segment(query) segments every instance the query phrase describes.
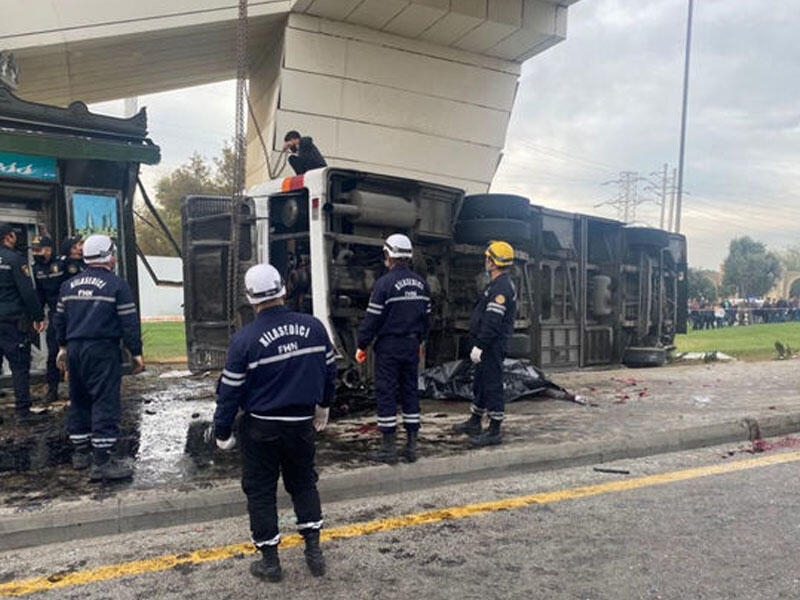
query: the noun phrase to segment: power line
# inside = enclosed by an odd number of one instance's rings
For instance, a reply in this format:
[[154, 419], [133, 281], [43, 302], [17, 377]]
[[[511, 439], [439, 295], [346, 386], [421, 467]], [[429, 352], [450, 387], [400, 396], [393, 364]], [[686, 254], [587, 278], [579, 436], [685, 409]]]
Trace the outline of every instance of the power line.
[[584, 163], [583, 167], [608, 172], [615, 172], [620, 170], [620, 167], [598, 161], [572, 153], [552, 148], [523, 139], [516, 139], [509, 147], [509, 149], [513, 148], [514, 144], [518, 144], [540, 154], [543, 154], [555, 159], [560, 160], [574, 164], [575, 162]]
[[619, 179], [603, 182], [603, 185], [617, 185], [618, 191], [617, 195], [610, 199], [594, 206], [610, 205], [615, 208], [618, 216], [617, 218], [625, 223], [630, 223], [636, 220], [636, 209], [642, 203], [647, 200], [639, 195], [639, 183], [646, 180], [639, 176], [638, 172], [632, 171], [624, 171], [619, 174]]

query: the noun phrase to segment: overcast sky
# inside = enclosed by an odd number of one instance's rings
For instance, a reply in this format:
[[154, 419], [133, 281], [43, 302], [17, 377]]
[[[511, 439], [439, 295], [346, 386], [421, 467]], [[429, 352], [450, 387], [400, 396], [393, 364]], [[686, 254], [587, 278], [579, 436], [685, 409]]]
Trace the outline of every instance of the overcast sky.
[[[507, 138], [505, 154], [491, 190], [525, 195], [538, 205], [617, 218], [616, 209], [607, 203], [620, 193], [615, 182], [623, 171], [637, 172], [642, 178], [653, 178], [660, 193], [662, 164], [669, 163], [669, 174], [678, 164], [684, 49], [688, 0], [581, 0], [570, 8], [567, 40], [525, 63]], [[799, 0], [695, 0], [681, 230], [688, 238], [690, 267], [717, 269], [726, 256], [729, 240], [746, 234], [776, 251], [800, 243], [800, 21]], [[149, 181], [186, 160], [196, 149], [210, 159], [233, 134], [234, 85], [228, 82], [193, 89], [141, 97], [140, 104], [148, 107], [151, 137], [162, 147], [163, 163], [146, 174]], [[636, 208], [636, 222], [658, 227], [661, 208], [647, 201]], [[93, 110], [117, 111], [119, 103], [102, 103]]]

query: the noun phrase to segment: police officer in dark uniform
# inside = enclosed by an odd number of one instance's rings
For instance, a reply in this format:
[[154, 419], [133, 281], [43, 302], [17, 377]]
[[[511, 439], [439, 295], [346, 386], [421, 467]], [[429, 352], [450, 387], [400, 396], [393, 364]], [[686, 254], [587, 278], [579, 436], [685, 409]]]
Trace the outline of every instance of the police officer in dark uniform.
[[429, 286], [422, 277], [411, 270], [412, 245], [407, 235], [393, 234], [386, 239], [383, 249], [386, 267], [390, 270], [377, 280], [373, 289], [365, 315], [358, 332], [356, 362], [363, 363], [366, 359], [366, 349], [375, 338], [375, 384], [377, 400], [377, 425], [382, 434], [381, 446], [371, 459], [394, 465], [398, 460], [396, 445], [397, 411], [398, 398], [402, 407], [402, 418], [407, 437], [403, 455], [408, 462], [415, 462], [418, 431], [420, 427], [420, 407], [417, 389], [417, 376], [420, 347], [427, 337], [431, 307]]
[[285, 135], [283, 149], [293, 153], [288, 157], [288, 161], [297, 175], [301, 175], [310, 170], [328, 166], [321, 153], [314, 143], [312, 137], [301, 136], [299, 132], [292, 130]]
[[37, 292], [41, 306], [48, 309], [48, 324], [46, 332], [47, 355], [46, 372], [46, 380], [48, 388], [44, 401], [49, 403], [58, 400], [58, 385], [61, 380], [61, 373], [56, 364], [56, 358], [58, 351], [58, 346], [56, 338], [55, 324], [53, 318], [56, 308], [60, 286], [65, 276], [58, 261], [54, 256], [52, 239], [47, 236], [33, 238], [32, 247], [34, 261], [33, 272]]
[[83, 247], [88, 269], [65, 281], [61, 287], [55, 315], [58, 349], [57, 364], [69, 371], [69, 390], [70, 402], [67, 426], [73, 448], [72, 467], [79, 469], [91, 468], [89, 475], [91, 481], [126, 479], [132, 476], [132, 468], [127, 462], [112, 455], [120, 434], [119, 425], [121, 414], [121, 360], [120, 339], [133, 357], [133, 375], [144, 369], [139, 318], [128, 283], [112, 272], [116, 262], [114, 244], [107, 235], [94, 234], [88, 237]]
[[18, 422], [33, 422], [41, 420], [44, 415], [31, 412], [30, 381], [31, 353], [30, 343], [31, 325], [38, 334], [43, 331], [46, 324], [43, 311], [30, 278], [30, 271], [26, 259], [15, 250], [17, 236], [12, 226], [8, 223], [0, 223], [0, 351], [8, 361], [11, 370], [15, 397], [15, 406]]
[[334, 397], [336, 370], [335, 354], [326, 329], [320, 321], [311, 315], [293, 312], [284, 306], [286, 288], [278, 271], [272, 265], [260, 264], [250, 268], [245, 275], [246, 295], [256, 314], [255, 320], [234, 334], [230, 343], [226, 364], [219, 381], [213, 432], [218, 447], [224, 450], [232, 449], [236, 442], [232, 429], [235, 417], [240, 407], [244, 412], [239, 431], [242, 442], [242, 486], [247, 498], [252, 540], [263, 556], [249, 567], [253, 576], [275, 582], [280, 581], [282, 574], [278, 553], [280, 538], [276, 505], [277, 480], [282, 472], [284, 486], [292, 500], [299, 530], [305, 541], [305, 559], [312, 576], [322, 576], [325, 572], [325, 562], [319, 545], [321, 528], [323, 524], [320, 499], [316, 485], [314, 430], [322, 431], [327, 424], [330, 405]]
[[[513, 333], [514, 321], [516, 314], [516, 289], [507, 270], [513, 265], [514, 255], [512, 246], [503, 241], [492, 241], [485, 250], [485, 269], [491, 280], [480, 297], [472, 313], [469, 331], [473, 346], [470, 353], [470, 359], [475, 365], [475, 374], [473, 384], [474, 399], [471, 409], [471, 415], [468, 420], [454, 427], [455, 432], [470, 434], [470, 445], [479, 446], [496, 445], [502, 443], [501, 426], [504, 416], [504, 404], [502, 366], [507, 342]], [[482, 432], [482, 418], [487, 412], [489, 417], [489, 428]]]
[[83, 243], [80, 236], [72, 236], [62, 240], [58, 262], [59, 269], [64, 272], [64, 277], [68, 278], [86, 270], [86, 265], [83, 259]]

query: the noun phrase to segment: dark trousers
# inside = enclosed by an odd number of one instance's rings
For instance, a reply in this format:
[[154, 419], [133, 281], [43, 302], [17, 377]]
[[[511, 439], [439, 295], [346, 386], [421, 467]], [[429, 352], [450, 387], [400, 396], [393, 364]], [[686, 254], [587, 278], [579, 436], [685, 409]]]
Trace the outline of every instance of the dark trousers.
[[315, 447], [313, 426], [311, 420], [289, 422], [258, 419], [248, 414], [241, 421], [240, 432], [243, 463], [242, 476], [242, 487], [246, 497], [253, 543], [259, 548], [278, 544], [280, 540], [276, 502], [276, 496], [278, 477], [282, 474], [284, 487], [291, 497], [299, 530], [322, 528], [322, 521], [320, 497], [316, 486], [317, 474], [314, 468]]
[[0, 321], [0, 354], [4, 355], [10, 366], [15, 397], [15, 406], [17, 411], [27, 410], [31, 406], [30, 385], [31, 351], [29, 333], [21, 330], [18, 322]]
[[76, 444], [86, 443], [91, 438], [92, 447], [99, 452], [107, 452], [112, 448], [119, 436], [119, 424], [121, 413], [121, 356], [119, 343], [112, 340], [97, 340], [95, 341], [70, 341], [67, 346], [69, 378], [69, 394], [70, 400], [67, 427], [72, 442]]
[[472, 412], [481, 415], [487, 412], [491, 419], [503, 421], [504, 415], [504, 403], [502, 369], [504, 354], [502, 345], [496, 344], [484, 350], [480, 362], [475, 365], [475, 373], [473, 383], [473, 390], [474, 396]]
[[406, 431], [417, 432], [420, 427], [420, 407], [417, 387], [419, 342], [416, 337], [402, 337], [386, 336], [378, 339], [375, 345], [375, 383], [377, 406], [378, 428], [383, 432], [395, 432], [397, 424], [397, 407], [399, 402], [402, 408], [403, 425]]
[[57, 336], [54, 322], [52, 318], [56, 311], [51, 309], [48, 315], [48, 325], [46, 331], [47, 361], [46, 364], [46, 380], [49, 386], [57, 385], [61, 379], [61, 373], [56, 364], [56, 359], [58, 351]]

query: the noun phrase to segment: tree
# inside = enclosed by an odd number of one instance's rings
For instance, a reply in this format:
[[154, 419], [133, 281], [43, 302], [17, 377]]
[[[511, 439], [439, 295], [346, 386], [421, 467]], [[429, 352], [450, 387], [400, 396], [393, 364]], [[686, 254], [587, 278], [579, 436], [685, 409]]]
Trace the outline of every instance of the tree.
[[800, 271], [800, 245], [795, 245], [790, 247], [779, 253], [783, 268], [787, 271]]
[[[189, 160], [161, 179], [157, 182], [154, 203], [162, 219], [166, 224], [176, 242], [181, 245], [181, 224], [180, 209], [181, 199], [188, 195], [198, 194], [221, 195], [226, 196], [231, 194], [233, 187], [233, 172], [234, 154], [230, 144], [226, 143], [223, 147], [220, 156], [213, 158], [213, 167], [196, 151]], [[143, 204], [137, 203], [135, 222], [138, 245], [146, 255], [174, 255], [174, 249], [158, 225], [156, 221]]]
[[712, 302], [716, 302], [718, 294], [715, 282], [707, 275], [711, 272], [705, 270], [689, 268], [688, 273], [687, 282], [688, 290], [688, 297], [691, 299], [705, 299]]
[[723, 278], [723, 284], [736, 290], [738, 296], [744, 298], [764, 296], [772, 289], [780, 277], [781, 271], [780, 260], [777, 255], [768, 251], [763, 243], [755, 241], [746, 236], [730, 241], [729, 253], [723, 264], [724, 273]]

